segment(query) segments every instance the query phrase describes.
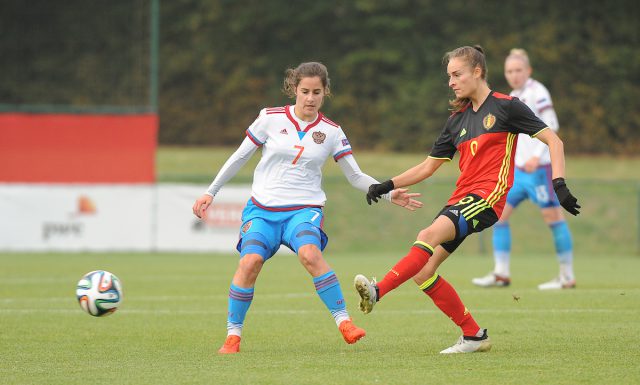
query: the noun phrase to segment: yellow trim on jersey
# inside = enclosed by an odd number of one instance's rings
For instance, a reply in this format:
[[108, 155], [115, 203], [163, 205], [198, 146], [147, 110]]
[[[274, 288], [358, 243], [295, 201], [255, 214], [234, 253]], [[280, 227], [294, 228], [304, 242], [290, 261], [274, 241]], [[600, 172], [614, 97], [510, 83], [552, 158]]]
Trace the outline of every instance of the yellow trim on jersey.
[[424, 283], [419, 286], [420, 290], [424, 290], [423, 291], [433, 284], [439, 276], [436, 272], [432, 277], [425, 281]]
[[443, 158], [435, 157], [429, 155], [428, 158], [439, 160], [445, 160], [450, 161], [453, 159], [451, 158], [445, 158], [447, 157]]
[[460, 212], [464, 217], [467, 220], [469, 220], [482, 211], [488, 207], [489, 207], [488, 203], [482, 199], [480, 199], [461, 210]]
[[431, 251], [432, 255], [434, 251], [433, 247], [425, 242], [419, 241], [415, 241], [413, 245], [419, 245], [424, 247]]
[[550, 129], [550, 127], [546, 127], [542, 129], [535, 133], [536, 134], [531, 135], [532, 138], [534, 138], [543, 131], [549, 129]]
[[505, 155], [502, 162], [501, 168], [499, 172], [498, 181], [495, 188], [487, 198], [487, 202], [492, 208], [505, 193], [507, 188], [508, 182], [508, 177], [510, 169], [511, 153], [515, 139], [516, 139], [517, 135], [512, 133], [508, 133], [507, 138], [507, 142], [505, 148]]

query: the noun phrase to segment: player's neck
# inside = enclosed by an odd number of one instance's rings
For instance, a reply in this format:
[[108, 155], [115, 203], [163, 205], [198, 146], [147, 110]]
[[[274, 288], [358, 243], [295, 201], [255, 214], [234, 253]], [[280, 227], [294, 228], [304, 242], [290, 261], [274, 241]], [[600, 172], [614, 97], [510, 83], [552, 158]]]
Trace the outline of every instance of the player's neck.
[[293, 109], [294, 115], [300, 120], [304, 122], [309, 123], [313, 122], [317, 119], [318, 115], [318, 113], [315, 114], [315, 116], [310, 116], [304, 115], [300, 112], [298, 110], [297, 106], [294, 106]]
[[477, 111], [487, 98], [491, 92], [491, 91], [487, 84], [484, 83], [478, 87], [478, 88], [469, 98], [472, 104], [473, 111]]

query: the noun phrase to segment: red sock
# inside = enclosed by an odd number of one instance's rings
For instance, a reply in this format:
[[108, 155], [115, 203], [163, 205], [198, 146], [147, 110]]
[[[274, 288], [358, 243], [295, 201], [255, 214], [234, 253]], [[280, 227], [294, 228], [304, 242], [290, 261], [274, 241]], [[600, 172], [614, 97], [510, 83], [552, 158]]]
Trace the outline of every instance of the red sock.
[[429, 285], [424, 289], [424, 284], [420, 287], [433, 301], [438, 308], [443, 312], [457, 325], [461, 327], [464, 336], [475, 336], [480, 329], [479, 325], [475, 321], [468, 310], [464, 305], [454, 288], [443, 278], [436, 274], [434, 277], [435, 282], [428, 284], [430, 280], [424, 283]]
[[396, 264], [385, 276], [383, 280], [377, 283], [378, 291], [378, 301], [386, 294], [417, 274], [424, 266], [426, 264], [433, 253], [433, 248], [426, 243], [417, 241], [419, 242], [415, 242], [409, 253]]

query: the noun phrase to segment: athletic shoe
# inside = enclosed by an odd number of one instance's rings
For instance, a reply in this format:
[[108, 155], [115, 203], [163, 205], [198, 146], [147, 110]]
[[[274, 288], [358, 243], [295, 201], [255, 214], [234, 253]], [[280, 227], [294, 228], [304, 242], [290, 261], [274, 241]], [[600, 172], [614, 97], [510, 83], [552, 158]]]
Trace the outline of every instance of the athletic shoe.
[[229, 335], [226, 339], [224, 344], [223, 345], [218, 351], [219, 354], [229, 354], [238, 353], [240, 350], [240, 345], [241, 337], [234, 335]]
[[510, 285], [510, 278], [505, 276], [501, 276], [492, 272], [483, 277], [475, 278], [472, 279], [472, 283], [478, 286], [483, 287], [506, 287]]
[[482, 333], [481, 337], [472, 336], [474, 337], [461, 336], [456, 344], [440, 352], [442, 354], [465, 353], [482, 352], [486, 352], [490, 350], [492, 345], [487, 333], [487, 329], [481, 329]]
[[576, 280], [567, 280], [560, 277], [557, 277], [552, 280], [548, 282], [538, 285], [538, 290], [554, 290], [567, 289], [571, 289], [576, 287]]
[[353, 344], [366, 335], [366, 331], [354, 325], [351, 319], [347, 320], [340, 322], [339, 329], [345, 341], [349, 344]]
[[361, 300], [359, 306], [360, 310], [366, 314], [371, 312], [374, 306], [377, 301], [376, 282], [374, 277], [370, 282], [366, 277], [362, 275], [357, 275], [354, 280], [354, 285], [360, 296]]

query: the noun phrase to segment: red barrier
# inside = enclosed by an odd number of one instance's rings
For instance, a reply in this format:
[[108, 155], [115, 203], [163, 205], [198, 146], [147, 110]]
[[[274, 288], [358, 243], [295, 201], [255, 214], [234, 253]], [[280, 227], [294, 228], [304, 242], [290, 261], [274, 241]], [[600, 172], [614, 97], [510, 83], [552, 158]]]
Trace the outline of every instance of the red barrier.
[[156, 114], [121, 115], [50, 114], [0, 113], [0, 182], [113, 183], [149, 183], [155, 181], [155, 159], [157, 144], [158, 118]]

